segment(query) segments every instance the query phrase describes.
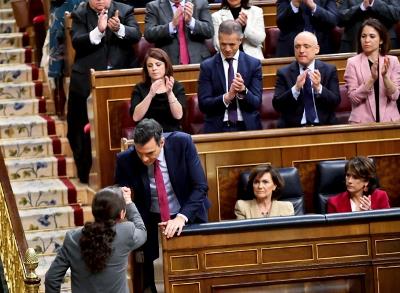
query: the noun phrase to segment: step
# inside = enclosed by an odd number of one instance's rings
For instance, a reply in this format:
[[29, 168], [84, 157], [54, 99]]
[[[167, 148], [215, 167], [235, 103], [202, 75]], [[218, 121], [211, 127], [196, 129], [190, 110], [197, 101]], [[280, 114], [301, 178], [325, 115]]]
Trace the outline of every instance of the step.
[[35, 115], [41, 113], [46, 113], [46, 100], [34, 98], [35, 99], [13, 100], [8, 99], [6, 100], [0, 100], [0, 117], [18, 116]]
[[30, 180], [42, 178], [56, 178], [60, 176], [76, 177], [76, 170], [73, 158], [69, 158], [64, 156], [49, 156], [51, 157], [36, 158], [24, 159], [26, 158], [16, 159], [6, 159], [5, 162], [10, 179], [11, 180]]
[[14, 83], [24, 82], [31, 81], [32, 79], [32, 67], [24, 64], [21, 64], [17, 65], [8, 65], [0, 66], [0, 81], [7, 83], [11, 82]]
[[0, 19], [14, 19], [13, 10], [10, 8], [4, 8], [0, 9]]
[[[28, 247], [34, 248], [37, 254], [51, 255], [53, 256], [57, 253], [57, 249], [62, 246], [65, 236], [66, 232], [72, 229], [70, 227], [65, 229], [61, 229], [45, 231], [28, 231], [25, 233], [26, 239], [28, 243]], [[72, 228], [73, 230], [77, 228]]]
[[14, 33], [18, 32], [18, 27], [17, 27], [15, 19], [0, 19], [0, 33]]
[[0, 8], [11, 8], [11, 1], [9, 0], [0, 0]]
[[78, 202], [85, 205], [90, 205], [92, 200], [92, 195], [86, 184], [79, 183], [76, 179], [70, 180], [66, 178], [62, 178], [60, 179], [57, 178], [53, 179], [44, 179], [28, 181], [10, 181], [18, 209], [23, 209], [41, 207], [62, 206]]
[[49, 137], [31, 138], [17, 139], [6, 139], [0, 140], [0, 148], [3, 154], [3, 158], [33, 158], [49, 156], [54, 155], [64, 155], [68, 157], [72, 157], [72, 153], [67, 138], [63, 137], [60, 138], [55, 136]]
[[15, 64], [28, 63], [32, 62], [32, 51], [31, 49], [19, 48], [1, 48], [0, 51], [0, 66], [3, 66], [7, 64]]
[[0, 34], [0, 48], [18, 48], [22, 47], [23, 43], [23, 39], [24, 35], [23, 33], [12, 33], [10, 34]]
[[0, 117], [0, 139], [21, 138], [25, 138], [29, 137], [31, 138], [47, 136], [50, 134], [55, 134], [48, 131], [55, 132], [54, 125], [54, 121], [49, 120], [48, 117], [44, 117], [39, 115], [34, 115], [32, 116], [26, 116], [22, 117], [18, 116], [10, 117]]
[[26, 231], [38, 231], [45, 230], [50, 231], [56, 229], [69, 228], [83, 225], [83, 210], [80, 205], [76, 204], [74, 205], [62, 206], [58, 207], [44, 208], [35, 208], [23, 210], [19, 210], [19, 212], [23, 228]]
[[0, 100], [3, 99], [30, 99], [36, 96], [35, 87], [35, 83], [33, 82], [22, 82], [20, 83], [0, 83]]

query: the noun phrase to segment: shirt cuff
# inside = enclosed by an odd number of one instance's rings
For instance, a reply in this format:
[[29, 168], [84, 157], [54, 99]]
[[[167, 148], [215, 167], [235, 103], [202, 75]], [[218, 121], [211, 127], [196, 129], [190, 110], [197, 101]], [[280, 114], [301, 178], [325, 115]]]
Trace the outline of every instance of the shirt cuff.
[[291, 89], [293, 97], [297, 100], [300, 94], [300, 91], [297, 91], [296, 86], [293, 86]]
[[119, 28], [118, 32], [114, 33], [119, 37], [117, 38], [123, 39], [125, 36], [125, 26], [122, 24], [120, 24], [120, 28]]
[[169, 22], [169, 31], [170, 35], [172, 35], [176, 33], [177, 32], [177, 28], [174, 28], [172, 22]]
[[187, 26], [191, 31], [192, 33], [194, 31], [195, 23], [195, 19], [192, 17], [190, 22]]
[[182, 216], [180, 217], [184, 218], [186, 224], [188, 222], [188, 218], [184, 215], [180, 213], [178, 213], [177, 216]]
[[299, 8], [293, 5], [291, 0], [290, 4], [292, 9], [294, 13], [298, 13], [299, 12]]
[[91, 44], [96, 45], [98, 45], [101, 41], [101, 40], [105, 34], [105, 32], [101, 33], [96, 25], [96, 28], [92, 30], [89, 34], [89, 37]]

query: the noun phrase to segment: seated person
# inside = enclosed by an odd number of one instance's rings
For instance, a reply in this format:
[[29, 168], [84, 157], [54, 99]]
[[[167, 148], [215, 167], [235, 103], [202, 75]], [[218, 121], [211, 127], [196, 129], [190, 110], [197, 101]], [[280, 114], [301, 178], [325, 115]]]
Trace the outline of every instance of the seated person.
[[294, 209], [291, 202], [281, 201], [277, 200], [284, 185], [284, 181], [277, 169], [268, 164], [269, 165], [261, 165], [254, 168], [249, 175], [249, 181], [247, 187], [249, 192], [253, 193], [254, 199], [252, 200], [237, 200], [235, 207], [235, 212], [237, 219], [246, 219], [281, 216], [289, 216], [294, 215]]
[[339, 19], [339, 26], [344, 27], [344, 31], [341, 42], [340, 52], [355, 52], [357, 48], [357, 39], [356, 35], [360, 28], [362, 23], [369, 18], [377, 18], [389, 31], [390, 36], [391, 48], [400, 48], [400, 44], [395, 31], [394, 26], [400, 19], [400, 0], [349, 0], [347, 1], [338, 1]]
[[337, 71], [335, 66], [316, 59], [316, 56], [319, 52], [319, 47], [316, 36], [309, 32], [301, 32], [295, 38], [294, 43], [295, 61], [288, 65], [278, 69], [277, 74], [274, 96], [272, 102], [273, 106], [276, 111], [282, 113], [278, 123], [278, 127], [291, 127], [336, 124], [335, 108], [339, 105], [341, 100], [339, 90], [339, 84]]
[[169, 132], [182, 130], [181, 122], [186, 104], [186, 98], [184, 88], [182, 84], [174, 80], [173, 75], [173, 68], [169, 57], [162, 49], [156, 48], [150, 48], [144, 59], [143, 71], [144, 81], [136, 85], [132, 93], [130, 113], [134, 121], [138, 122], [145, 118], [152, 118], [159, 122], [165, 132]]
[[388, 196], [386, 192], [379, 189], [377, 189], [376, 172], [375, 164], [369, 158], [360, 156], [350, 159], [345, 166], [346, 184], [347, 191], [344, 192], [329, 198], [327, 204], [327, 209], [328, 213], [333, 213], [357, 211], [365, 211], [370, 210], [390, 208]]
[[[222, 0], [221, 9], [212, 14], [212, 18], [214, 27], [214, 32], [218, 32], [219, 26], [223, 21], [229, 19], [234, 20], [241, 25], [243, 34], [243, 40], [240, 46], [240, 50], [252, 56], [261, 60], [265, 58], [264, 57], [262, 50], [263, 43], [266, 36], [265, 31], [263, 11], [262, 9], [254, 5], [250, 5], [248, 0]], [[213, 43], [218, 52], [220, 49], [219, 39], [217, 33], [214, 33]]]
[[128, 284], [126, 276], [127, 272], [128, 258], [130, 252], [144, 244], [147, 236], [145, 225], [136, 207], [131, 198], [131, 190], [126, 187], [107, 187], [97, 192], [92, 203], [92, 211], [94, 218], [94, 222], [87, 222], [81, 229], [67, 231], [62, 247], [58, 251], [57, 255], [46, 274], [45, 279], [45, 292], [50, 293], [60, 292], [60, 288], [67, 270], [71, 267], [72, 292], [129, 292]]
[[387, 55], [389, 48], [389, 41], [386, 29], [377, 19], [368, 19], [363, 23], [357, 36], [358, 42], [358, 55], [348, 59], [344, 77], [348, 95], [352, 105], [352, 110], [349, 119], [349, 123], [385, 122], [396, 121], [400, 121], [400, 116], [396, 101], [399, 97], [400, 89], [400, 64], [397, 56]]

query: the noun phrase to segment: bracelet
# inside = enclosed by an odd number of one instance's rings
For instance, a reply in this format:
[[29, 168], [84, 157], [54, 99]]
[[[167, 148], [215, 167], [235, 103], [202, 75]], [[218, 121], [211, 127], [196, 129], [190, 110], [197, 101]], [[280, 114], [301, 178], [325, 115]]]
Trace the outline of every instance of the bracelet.
[[177, 100], [176, 98], [171, 102], [169, 102], [169, 104], [173, 104], [178, 101]]

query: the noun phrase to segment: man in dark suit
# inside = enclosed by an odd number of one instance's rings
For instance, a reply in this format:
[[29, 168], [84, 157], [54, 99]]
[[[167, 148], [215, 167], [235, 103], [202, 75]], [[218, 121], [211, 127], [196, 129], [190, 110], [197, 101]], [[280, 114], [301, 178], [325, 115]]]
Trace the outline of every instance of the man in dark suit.
[[336, 2], [335, 0], [277, 0], [277, 25], [280, 30], [280, 34], [277, 46], [277, 56], [281, 57], [288, 56], [293, 56], [293, 42], [296, 35], [303, 31], [309, 31], [315, 34], [321, 49], [320, 50], [320, 54], [326, 54], [333, 53], [332, 39], [331, 34], [332, 29], [337, 25], [338, 17]]
[[[134, 136], [135, 145], [128, 150], [117, 155], [115, 180], [118, 185], [130, 187], [134, 195], [134, 200], [146, 226], [148, 234], [147, 241], [143, 247], [144, 253], [144, 288], [149, 288], [152, 292], [156, 292], [154, 281], [154, 272], [153, 261], [158, 258], [158, 225], [165, 226], [164, 234], [168, 237], [173, 237], [176, 231], [178, 236], [186, 223], [194, 223], [207, 222], [208, 218], [207, 211], [210, 205], [207, 196], [208, 185], [197, 152], [190, 135], [182, 132], [175, 132], [162, 134], [162, 129], [159, 123], [152, 119], [144, 119], [135, 127]], [[162, 201], [165, 195], [167, 201]]]
[[84, 132], [84, 126], [88, 123], [87, 108], [87, 98], [90, 93], [90, 69], [101, 70], [134, 67], [135, 61], [132, 48], [132, 44], [139, 41], [141, 35], [138, 25], [135, 20], [132, 7], [121, 3], [110, 0], [99, 1], [95, 0], [90, 0], [81, 4], [72, 13], [72, 43], [76, 53], [71, 75], [69, 93], [67, 118], [68, 126], [68, 137], [73, 153], [78, 172], [78, 176], [81, 182], [87, 183], [91, 165], [91, 158], [90, 135]]
[[260, 60], [252, 57], [239, 50], [243, 35], [241, 25], [233, 20], [226, 20], [220, 24], [218, 35], [220, 46], [220, 53], [217, 54], [201, 63], [198, 85], [198, 96], [199, 108], [205, 115], [204, 133], [221, 132], [226, 132], [262, 129], [259, 110], [262, 100], [262, 72]]
[[[162, 49], [167, 52], [173, 64], [192, 64], [199, 63], [210, 56], [210, 52], [206, 45], [205, 40], [213, 37], [214, 33], [212, 21], [209, 11], [208, 2], [205, 0], [192, 0], [188, 1], [172, 0], [155, 0], [146, 5], [145, 27], [144, 36], [148, 42], [155, 43], [155, 46]], [[185, 54], [188, 54], [188, 60], [182, 60], [182, 50], [185, 50]], [[180, 38], [179, 32], [180, 20], [182, 27], [182, 32], [183, 42]]]
[[341, 99], [340, 97], [339, 86], [336, 68], [335, 66], [315, 59], [316, 54], [320, 51], [315, 35], [309, 32], [302, 32], [295, 37], [294, 44], [296, 61], [278, 70], [274, 96], [272, 103], [275, 110], [282, 114], [278, 122], [278, 127], [293, 127], [332, 124], [336, 123], [336, 118], [334, 112], [335, 108], [339, 105]]

